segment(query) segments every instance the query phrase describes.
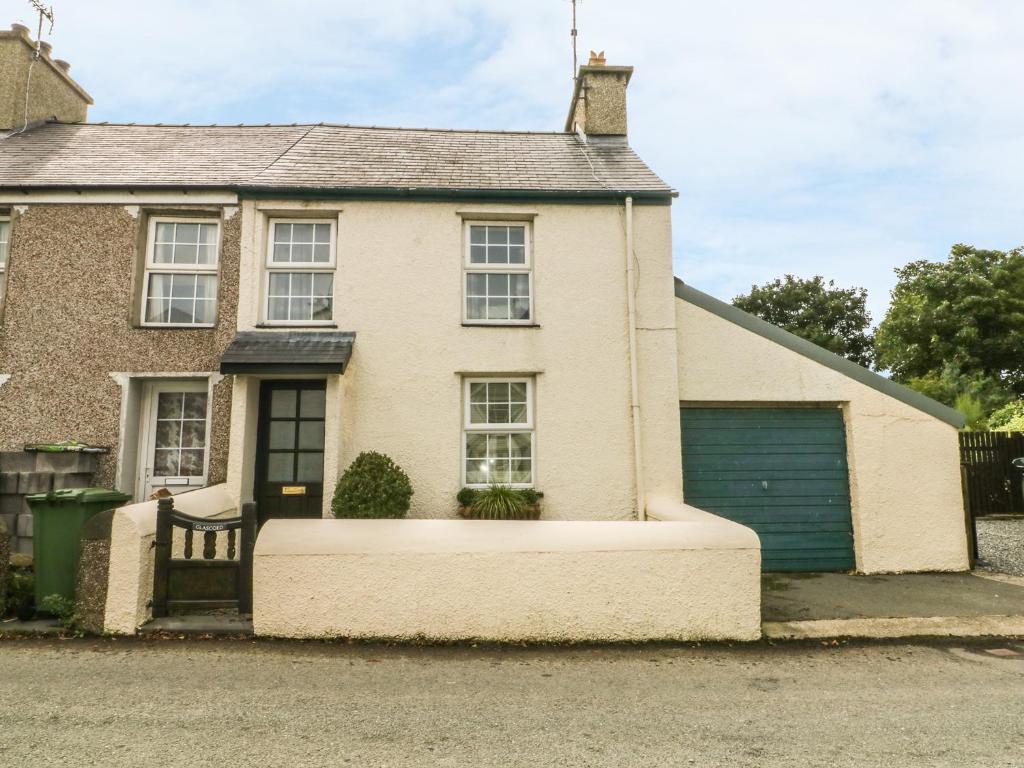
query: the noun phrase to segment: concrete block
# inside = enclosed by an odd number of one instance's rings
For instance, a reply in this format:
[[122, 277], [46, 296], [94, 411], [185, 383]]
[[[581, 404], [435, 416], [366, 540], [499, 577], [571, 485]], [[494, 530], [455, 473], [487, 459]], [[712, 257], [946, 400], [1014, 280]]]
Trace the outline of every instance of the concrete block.
[[24, 495], [43, 493], [47, 493], [52, 490], [53, 482], [53, 473], [49, 472], [20, 472], [19, 476], [18, 493]]
[[97, 463], [97, 458], [95, 454], [88, 454], [77, 452], [51, 453], [40, 452], [36, 454], [35, 470], [43, 472], [68, 473], [86, 473], [91, 474], [96, 471]]
[[33, 554], [33, 539], [25, 537], [19, 537], [12, 539], [11, 551], [14, 553], [31, 557]]
[[30, 512], [29, 514], [23, 514], [18, 516], [17, 521], [17, 527], [16, 532], [19, 537], [26, 537], [31, 538], [33, 535], [33, 516]]
[[7, 472], [30, 472], [35, 470], [36, 466], [36, 454], [31, 452], [17, 451], [9, 451], [5, 452], [0, 452], [0, 471]]
[[92, 486], [93, 473], [55, 473], [53, 477], [53, 490], [57, 490], [77, 488], [86, 488]]
[[17, 494], [17, 489], [19, 476], [17, 472], [0, 472], [0, 494]]
[[23, 496], [19, 495], [0, 495], [0, 515], [6, 515], [15, 516], [30, 511]]
[[0, 601], [6, 601], [8, 575], [11, 560], [10, 553], [10, 534], [4, 522], [0, 519]]
[[[16, 529], [17, 514], [0, 514], [0, 531], [6, 531], [9, 536]], [[4, 533], [0, 533], [1, 538]]]

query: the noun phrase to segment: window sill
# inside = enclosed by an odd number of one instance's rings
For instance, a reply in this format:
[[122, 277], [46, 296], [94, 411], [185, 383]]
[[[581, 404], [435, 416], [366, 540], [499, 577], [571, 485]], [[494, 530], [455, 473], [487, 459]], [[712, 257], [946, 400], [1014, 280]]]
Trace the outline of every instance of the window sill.
[[494, 323], [472, 322], [462, 322], [462, 327], [481, 328], [541, 328], [541, 325], [536, 323]]
[[264, 329], [321, 329], [326, 330], [337, 329], [338, 325], [334, 323], [312, 323], [308, 324], [274, 323], [259, 323], [254, 327]]
[[144, 324], [136, 324], [134, 327], [139, 330], [190, 330], [194, 331], [213, 330], [217, 327], [216, 324], [202, 325], [183, 325], [161, 324]]

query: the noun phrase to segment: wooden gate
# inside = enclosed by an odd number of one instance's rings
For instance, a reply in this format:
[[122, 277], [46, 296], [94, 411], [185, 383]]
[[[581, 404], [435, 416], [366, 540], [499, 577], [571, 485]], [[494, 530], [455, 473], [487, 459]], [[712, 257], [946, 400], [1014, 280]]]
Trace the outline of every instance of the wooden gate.
[[970, 512], [974, 517], [996, 514], [1024, 514], [1024, 497], [1021, 486], [1022, 472], [1011, 465], [1014, 458], [1024, 457], [1024, 432], [961, 432], [960, 437], [961, 462], [964, 468], [965, 494]]
[[[253, 552], [257, 530], [256, 504], [244, 503], [240, 517], [220, 519], [199, 518], [175, 511], [173, 497], [159, 498], [155, 541], [154, 584], [152, 610], [154, 619], [167, 616], [172, 608], [200, 609], [237, 608], [239, 614], [252, 614], [252, 576]], [[173, 556], [175, 528], [183, 531], [183, 557]], [[202, 533], [202, 557], [195, 557], [195, 533]], [[218, 534], [224, 534], [225, 557], [217, 557]]]

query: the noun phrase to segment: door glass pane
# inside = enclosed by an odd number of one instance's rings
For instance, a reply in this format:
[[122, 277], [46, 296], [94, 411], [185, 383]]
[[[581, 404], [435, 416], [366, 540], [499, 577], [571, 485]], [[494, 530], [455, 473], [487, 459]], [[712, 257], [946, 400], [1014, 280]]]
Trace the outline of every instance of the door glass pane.
[[326, 394], [324, 390], [303, 390], [301, 393], [300, 414], [302, 418], [323, 418], [325, 415], [325, 398]]
[[297, 481], [315, 483], [321, 482], [323, 478], [323, 453], [300, 453], [298, 464]]
[[293, 481], [294, 452], [284, 452], [282, 453], [272, 453], [268, 455], [267, 472], [267, 481], [275, 483], [287, 483]]
[[172, 450], [156, 449], [154, 459], [154, 474], [161, 477], [168, 476], [176, 476], [178, 473], [179, 450]]
[[161, 392], [158, 397], [157, 419], [178, 419], [182, 416], [183, 393]]
[[288, 390], [278, 389], [271, 392], [271, 416], [274, 418], [287, 418], [296, 416], [296, 407], [297, 399], [295, 390]]
[[322, 450], [324, 446], [324, 421], [301, 421], [299, 428], [299, 449], [305, 449]]
[[158, 420], [156, 428], [156, 449], [169, 448], [176, 448], [180, 446], [180, 440], [181, 424], [178, 420], [173, 420], [162, 421]]
[[205, 438], [206, 424], [205, 420], [194, 420], [182, 422], [181, 439], [181, 445], [185, 448], [202, 448], [206, 446]]
[[290, 449], [295, 447], [295, 422], [289, 421], [272, 421], [270, 425], [269, 438], [269, 449]]
[[207, 409], [207, 393], [185, 393], [184, 400], [183, 414], [185, 419], [201, 419], [205, 420]]
[[204, 451], [201, 449], [197, 450], [184, 450], [180, 451], [180, 465], [179, 474], [183, 476], [195, 477], [203, 475], [203, 465]]

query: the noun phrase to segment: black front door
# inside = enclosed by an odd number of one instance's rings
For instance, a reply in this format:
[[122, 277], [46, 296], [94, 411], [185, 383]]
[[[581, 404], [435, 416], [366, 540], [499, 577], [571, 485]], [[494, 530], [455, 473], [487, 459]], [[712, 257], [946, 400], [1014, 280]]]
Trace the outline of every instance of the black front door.
[[326, 397], [325, 382], [321, 381], [264, 381], [261, 385], [254, 495], [260, 524], [271, 518], [318, 518], [322, 516]]

